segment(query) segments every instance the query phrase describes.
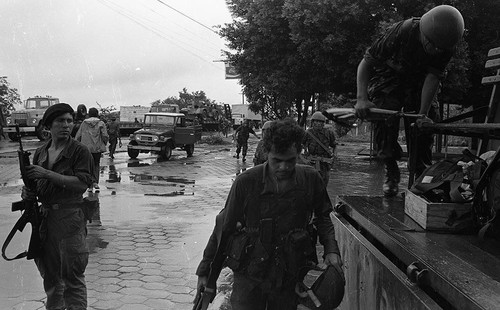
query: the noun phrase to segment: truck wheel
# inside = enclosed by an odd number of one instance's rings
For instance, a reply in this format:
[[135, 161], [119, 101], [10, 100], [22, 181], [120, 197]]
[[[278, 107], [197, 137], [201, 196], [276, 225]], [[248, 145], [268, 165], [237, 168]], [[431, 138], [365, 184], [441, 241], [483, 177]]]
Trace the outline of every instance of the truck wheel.
[[185, 147], [185, 148], [187, 155], [187, 157], [192, 157], [194, 152], [194, 144], [190, 144]]
[[19, 140], [19, 139], [16, 133], [10, 133], [9, 131], [8, 136], [11, 141], [18, 142]]
[[172, 149], [170, 145], [166, 145], [161, 148], [160, 155], [161, 159], [168, 160], [169, 160], [172, 154]]
[[[128, 148], [127, 150], [128, 154], [131, 159], [136, 159], [138, 156], [140, 151], [138, 150]], [[134, 141], [130, 142], [131, 145], [136, 145], [138, 144]]]

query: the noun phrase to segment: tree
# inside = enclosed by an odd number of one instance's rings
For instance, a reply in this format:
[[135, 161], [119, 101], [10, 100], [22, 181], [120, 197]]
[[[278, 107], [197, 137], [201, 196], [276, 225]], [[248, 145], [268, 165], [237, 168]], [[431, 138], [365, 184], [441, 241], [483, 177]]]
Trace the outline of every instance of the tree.
[[0, 103], [1, 111], [3, 115], [8, 115], [11, 111], [15, 110], [15, 105], [21, 105], [22, 103], [20, 96], [16, 88], [10, 88], [10, 84], [7, 80], [7, 77], [3, 76], [0, 79]]
[[[311, 104], [316, 102], [316, 109], [332, 95], [348, 95], [355, 92], [357, 66], [368, 46], [388, 26], [397, 21], [421, 15], [443, 1], [335, 0], [276, 0], [270, 1], [226, 0], [233, 17], [233, 22], [222, 27], [219, 34], [227, 40], [229, 49], [224, 54], [240, 74], [244, 92], [250, 103], [250, 109], [280, 118], [296, 111], [302, 124]], [[485, 0], [444, 1], [458, 8], [464, 17], [467, 30], [462, 43], [457, 47], [455, 57], [449, 65], [440, 96], [441, 101], [465, 106], [487, 101], [487, 93], [479, 82], [484, 74], [484, 64], [489, 48], [500, 46], [499, 25], [500, 2]]]

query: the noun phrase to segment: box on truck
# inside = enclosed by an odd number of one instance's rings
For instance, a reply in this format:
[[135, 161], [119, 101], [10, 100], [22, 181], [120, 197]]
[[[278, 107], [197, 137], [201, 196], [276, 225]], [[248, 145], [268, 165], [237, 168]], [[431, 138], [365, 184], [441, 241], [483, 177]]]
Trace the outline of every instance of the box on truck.
[[241, 125], [245, 120], [249, 120], [253, 122], [252, 123], [253, 127], [258, 128], [260, 125], [262, 121], [262, 115], [254, 113], [254, 112], [249, 109], [249, 105], [247, 104], [234, 104], [231, 109], [231, 113], [233, 125], [234, 130], [235, 129]]
[[150, 107], [142, 106], [120, 106], [120, 115], [119, 119], [120, 123], [120, 130], [122, 135], [126, 135], [131, 134], [137, 130], [143, 127], [144, 118], [145, 114], [149, 112], [151, 109]]

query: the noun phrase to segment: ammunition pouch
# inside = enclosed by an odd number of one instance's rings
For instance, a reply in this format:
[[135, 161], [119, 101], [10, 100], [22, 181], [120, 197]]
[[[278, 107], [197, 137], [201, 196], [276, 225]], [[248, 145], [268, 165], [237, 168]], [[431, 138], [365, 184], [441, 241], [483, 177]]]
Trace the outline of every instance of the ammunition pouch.
[[300, 280], [304, 277], [311, 265], [313, 265], [313, 261], [311, 258], [315, 251], [316, 250], [312, 243], [310, 233], [306, 230], [302, 229], [298, 229], [290, 232], [285, 238], [283, 249], [283, 256], [286, 268], [286, 272]]
[[237, 272], [243, 270], [247, 262], [247, 255], [252, 247], [251, 237], [245, 232], [237, 232], [230, 237], [227, 244], [226, 251], [227, 258], [226, 259], [226, 264], [233, 272]]

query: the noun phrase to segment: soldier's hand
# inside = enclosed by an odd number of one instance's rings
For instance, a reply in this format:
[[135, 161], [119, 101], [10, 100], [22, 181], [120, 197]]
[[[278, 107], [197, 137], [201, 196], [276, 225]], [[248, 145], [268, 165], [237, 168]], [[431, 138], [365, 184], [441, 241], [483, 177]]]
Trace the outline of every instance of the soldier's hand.
[[36, 193], [32, 191], [28, 188], [25, 186], [23, 186], [22, 189], [21, 198], [24, 200], [35, 200], [36, 198]]
[[208, 282], [208, 276], [199, 276], [198, 278], [197, 287], [197, 291], [194, 301], [193, 299], [193, 303], [197, 303], [197, 302], [201, 295], [201, 293], [206, 286]]
[[422, 117], [417, 119], [416, 122], [417, 127], [421, 127], [423, 123], [433, 123], [432, 119], [431, 119], [425, 115], [422, 115]]
[[376, 107], [375, 104], [374, 104], [368, 100], [364, 100], [358, 99], [354, 108], [355, 108], [355, 113], [357, 117], [361, 119], [365, 119], [369, 113], [369, 109], [372, 108]]
[[330, 265], [338, 267], [340, 270], [342, 266], [342, 261], [340, 255], [336, 253], [330, 253], [325, 255], [324, 262], [326, 265]]
[[36, 165], [31, 165], [26, 167], [26, 177], [29, 179], [40, 179], [47, 178], [48, 172], [48, 170], [40, 166]]

